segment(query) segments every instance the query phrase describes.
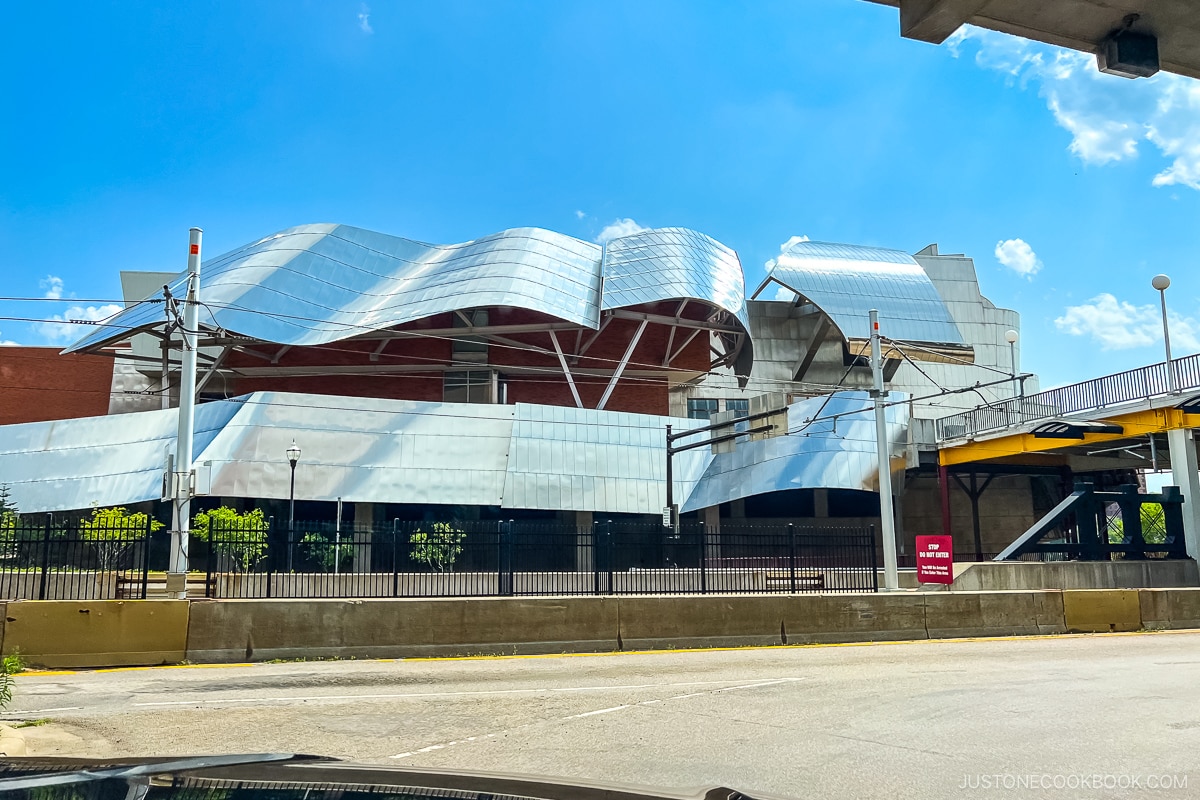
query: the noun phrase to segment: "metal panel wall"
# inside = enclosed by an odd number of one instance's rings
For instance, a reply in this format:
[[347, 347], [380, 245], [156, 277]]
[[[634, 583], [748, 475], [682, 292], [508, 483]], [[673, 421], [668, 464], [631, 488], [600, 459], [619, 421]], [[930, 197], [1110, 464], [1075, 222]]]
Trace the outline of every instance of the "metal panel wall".
[[769, 282], [774, 281], [805, 297], [829, 316], [845, 338], [864, 339], [869, 336], [869, 309], [879, 310], [881, 328], [885, 335], [896, 340], [934, 344], [963, 345], [963, 338], [931, 279], [911, 255], [901, 251], [815, 242], [799, 242], [779, 256], [767, 279], [755, 294], [759, 294]]

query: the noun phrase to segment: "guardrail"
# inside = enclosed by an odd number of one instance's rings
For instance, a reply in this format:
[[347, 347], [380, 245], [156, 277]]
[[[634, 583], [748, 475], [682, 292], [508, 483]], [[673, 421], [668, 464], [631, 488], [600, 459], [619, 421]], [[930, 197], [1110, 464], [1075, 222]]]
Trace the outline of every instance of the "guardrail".
[[968, 437], [1071, 414], [1099, 410], [1110, 406], [1168, 395], [1172, 392], [1200, 389], [1200, 353], [1170, 361], [1170, 373], [1166, 362], [1146, 366], [1021, 397], [1014, 397], [936, 420], [936, 438], [940, 442]]

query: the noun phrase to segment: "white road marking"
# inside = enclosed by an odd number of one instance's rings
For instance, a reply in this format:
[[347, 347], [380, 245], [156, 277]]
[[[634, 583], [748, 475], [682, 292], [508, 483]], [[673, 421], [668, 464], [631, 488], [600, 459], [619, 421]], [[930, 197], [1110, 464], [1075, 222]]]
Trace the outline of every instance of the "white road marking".
[[586, 712], [580, 714], [572, 715], [562, 718], [565, 719], [576, 719], [618, 711], [631, 707], [630, 705], [626, 704], [608, 708]]
[[[590, 717], [610, 713], [641, 706], [649, 706], [673, 700], [679, 700], [737, 690], [750, 689], [795, 682], [805, 680], [798, 677], [789, 677], [736, 685], [662, 698], [615, 706], [562, 717], [551, 720], [540, 720], [521, 727], [528, 727], [545, 722], [560, 722]], [[401, 759], [466, 742], [495, 737], [497, 733], [493, 732], [483, 735], [468, 737], [462, 740], [449, 742], [391, 756], [392, 759]], [[570, 689], [558, 689], [553, 691], [582, 691], [586, 689], [649, 688], [666, 688], [723, 683], [728, 681], [694, 682], [638, 685], [633, 687], [574, 687]], [[499, 734], [507, 734], [510, 730], [504, 730]]]
[[157, 707], [197, 705], [258, 703], [265, 704], [283, 704], [300, 702], [345, 700], [446, 698], [525, 694], [543, 694], [693, 687], [725, 684], [729, 681], [714, 680], [668, 683], [652, 683], [625, 685], [600, 685], [576, 687], [540, 687], [524, 689], [484, 690], [441, 692], [324, 695], [271, 697], [204, 699], [145, 702], [132, 703], [136, 707]]
[[81, 710], [82, 707], [61, 707], [57, 708], [53, 708], [34, 710], [12, 710], [1, 713], [0, 717], [21, 717], [31, 715], [47, 713], [68, 711]]

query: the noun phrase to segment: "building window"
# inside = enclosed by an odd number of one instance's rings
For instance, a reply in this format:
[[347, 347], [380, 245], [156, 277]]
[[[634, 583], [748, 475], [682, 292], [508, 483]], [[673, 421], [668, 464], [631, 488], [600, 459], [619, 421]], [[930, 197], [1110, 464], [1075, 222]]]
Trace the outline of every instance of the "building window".
[[493, 378], [491, 370], [473, 370], [475, 371], [448, 372], [444, 373], [444, 402], [465, 403], [477, 403], [484, 404], [493, 402]]
[[737, 416], [744, 416], [749, 414], [749, 399], [727, 399], [725, 402], [725, 410], [737, 412]]
[[696, 398], [688, 398], [688, 417], [692, 419], [709, 420], [718, 410], [718, 400], [714, 399]]
[[[479, 337], [466, 335], [454, 337], [452, 343], [452, 357], [455, 362], [463, 362], [486, 363], [488, 359], [488, 344], [486, 340]], [[476, 309], [454, 314], [452, 326], [456, 328], [466, 328], [470, 327], [479, 328], [487, 327], [489, 323], [488, 309]]]

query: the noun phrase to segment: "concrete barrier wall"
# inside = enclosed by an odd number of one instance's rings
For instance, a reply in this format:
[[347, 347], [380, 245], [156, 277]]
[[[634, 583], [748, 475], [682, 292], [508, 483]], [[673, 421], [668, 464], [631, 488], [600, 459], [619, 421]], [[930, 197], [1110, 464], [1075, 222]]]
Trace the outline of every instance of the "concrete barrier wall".
[[725, 596], [622, 596], [554, 598], [124, 601], [20, 601], [3, 604], [0, 649], [5, 655], [19, 651], [30, 663], [52, 667], [91, 667], [179, 662], [236, 662], [279, 658], [384, 657], [613, 651], [649, 648], [791, 644], [1154, 629], [1200, 628], [1200, 588], [1169, 589]]
[[1195, 559], [1151, 559], [1142, 561], [1061, 562], [989, 562], [972, 564], [956, 576], [952, 588], [957, 591], [998, 591], [1021, 590], [1200, 587], [1200, 574]]
[[93, 667], [176, 663], [186, 659], [189, 601], [178, 600], [102, 601], [15, 601], [6, 603], [2, 646], [0, 650], [5, 655], [18, 653], [30, 663], [47, 667]]
[[477, 599], [245, 600], [194, 601], [188, 629], [188, 660], [214, 662], [307, 657], [387, 657], [616, 650], [617, 646], [617, 599], [605, 597], [574, 598], [481, 598]]

